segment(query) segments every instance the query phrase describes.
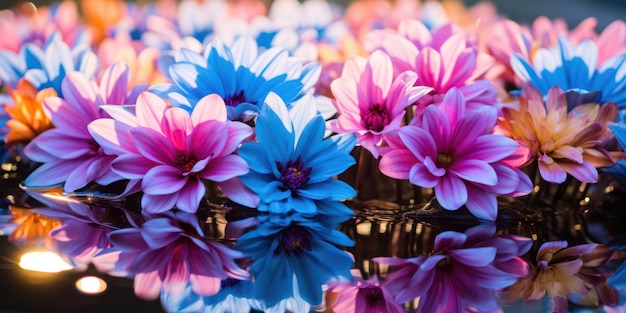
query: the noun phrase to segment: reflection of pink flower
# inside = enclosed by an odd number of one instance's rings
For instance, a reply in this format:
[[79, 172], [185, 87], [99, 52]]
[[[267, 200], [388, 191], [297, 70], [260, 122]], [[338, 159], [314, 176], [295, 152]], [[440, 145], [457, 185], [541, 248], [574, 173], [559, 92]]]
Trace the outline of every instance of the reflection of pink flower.
[[147, 221], [139, 228], [129, 228], [113, 231], [109, 236], [114, 247], [101, 256], [99, 261], [110, 259], [114, 259], [114, 272], [125, 272], [129, 275], [134, 277], [134, 286], [137, 296], [147, 299], [157, 299], [161, 290], [176, 295], [183, 293], [189, 283], [194, 293], [205, 296], [215, 295], [221, 289], [221, 280], [229, 278], [240, 280], [248, 278], [248, 273], [235, 263], [235, 259], [242, 258], [242, 254], [219, 243], [205, 238], [196, 215], [183, 212], [171, 213]]
[[329, 304], [334, 312], [351, 313], [351, 312], [374, 313], [386, 312], [387, 313], [401, 313], [405, 312], [401, 304], [396, 301], [391, 293], [386, 290], [386, 287], [379, 282], [377, 276], [368, 280], [358, 279], [351, 282], [332, 284], [327, 291], [332, 294], [337, 293], [335, 301]]
[[342, 76], [331, 83], [331, 88], [336, 101], [336, 107], [339, 114], [338, 118], [330, 122], [330, 129], [338, 133], [355, 133], [357, 137], [357, 142], [372, 153], [376, 158], [388, 147], [384, 137], [391, 132], [395, 132], [400, 128], [405, 112], [405, 108], [431, 89], [423, 87], [414, 87], [417, 77], [414, 72], [408, 71], [394, 77], [391, 61], [385, 53], [377, 50], [367, 59], [356, 56], [348, 60], [344, 66]]
[[443, 208], [454, 211], [464, 205], [479, 219], [496, 220], [498, 207], [495, 195], [526, 194], [532, 190], [532, 185], [528, 177], [516, 168], [504, 165], [501, 161], [514, 153], [518, 147], [517, 143], [508, 137], [492, 133], [497, 117], [496, 109], [489, 107], [471, 111], [466, 110], [466, 102], [460, 91], [453, 89], [448, 92], [440, 105], [427, 107], [420, 121], [420, 126], [405, 126], [399, 132], [401, 146], [393, 149], [382, 157], [379, 167], [382, 173], [395, 179], [408, 179], [412, 184], [427, 188], [434, 188], [436, 198]]
[[417, 114], [421, 113], [427, 105], [441, 102], [446, 92], [453, 88], [457, 88], [464, 96], [469, 106], [473, 108], [483, 105], [493, 106], [497, 104], [496, 93], [491, 82], [484, 80], [484, 75], [493, 63], [491, 56], [478, 51], [476, 45], [468, 41], [467, 35], [459, 31], [451, 25], [446, 25], [431, 32], [423, 24], [416, 20], [403, 20], [398, 27], [398, 33], [394, 33], [389, 30], [373, 31], [368, 37], [366, 44], [368, 50], [382, 49], [389, 54], [397, 72], [409, 70], [414, 71], [418, 74], [420, 85], [434, 88], [429, 94], [418, 101]]
[[503, 299], [510, 301], [515, 301], [520, 299], [531, 300], [537, 300], [542, 298], [547, 294], [552, 298], [554, 312], [566, 312], [568, 306], [567, 299], [579, 304], [597, 306], [601, 304], [614, 305], [618, 303], [618, 295], [616, 289], [606, 284], [608, 277], [597, 269], [610, 261], [614, 252], [599, 244], [583, 244], [567, 248], [567, 241], [554, 241], [545, 243], [540, 247], [536, 258], [537, 264], [531, 271], [529, 275], [523, 278], [507, 289]]
[[495, 298], [494, 291], [511, 285], [517, 281], [517, 274], [525, 274], [518, 269], [508, 272], [498, 268], [498, 259], [503, 260], [509, 248], [517, 257], [526, 252], [517, 245], [507, 248], [507, 239], [493, 246], [475, 246], [477, 242], [472, 242], [471, 235], [450, 231], [439, 234], [435, 239], [434, 252], [429, 256], [423, 256], [407, 259], [381, 258], [374, 258], [376, 262], [394, 267], [396, 269], [388, 275], [383, 285], [401, 303], [421, 297], [416, 312], [462, 312], [466, 310], [473, 309], [481, 311], [495, 310], [498, 306]]
[[136, 107], [136, 115], [131, 114], [123, 108], [108, 107], [107, 110], [117, 119], [103, 119], [93, 122], [89, 127], [96, 141], [104, 147], [119, 155], [111, 165], [114, 172], [127, 179], [134, 180], [141, 180], [141, 187], [144, 193], [141, 202], [143, 210], [152, 213], [160, 213], [172, 209], [175, 205], [178, 209], [188, 212], [195, 212], [206, 192], [204, 180], [214, 181], [221, 190], [234, 201], [241, 202], [241, 197], [247, 198], [248, 193], [242, 196], [242, 184], [233, 181], [239, 176], [248, 172], [247, 162], [234, 153], [243, 140], [252, 135], [251, 127], [239, 122], [227, 122], [226, 109], [223, 99], [216, 95], [210, 95], [200, 100], [191, 114], [181, 108], [169, 107], [164, 101], [153, 94], [146, 92], [139, 96]]

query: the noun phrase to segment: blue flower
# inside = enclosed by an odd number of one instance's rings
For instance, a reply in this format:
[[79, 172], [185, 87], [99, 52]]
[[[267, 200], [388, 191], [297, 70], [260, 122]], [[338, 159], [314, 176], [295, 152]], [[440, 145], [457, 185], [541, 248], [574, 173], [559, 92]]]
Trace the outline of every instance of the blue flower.
[[241, 177], [243, 183], [260, 197], [258, 210], [263, 212], [286, 213], [291, 210], [312, 214], [318, 212], [316, 201], [323, 200], [339, 201], [353, 197], [357, 194], [352, 187], [344, 182], [333, 178], [344, 171], [355, 163], [354, 158], [349, 154], [355, 143], [354, 137], [332, 137], [324, 140], [325, 126], [324, 119], [314, 111], [313, 96], [307, 96], [295, 104], [291, 112], [277, 95], [270, 93], [256, 122], [256, 133], [258, 142], [244, 143], [239, 151], [239, 155], [246, 160], [250, 168], [249, 173]]
[[289, 56], [286, 50], [278, 48], [272, 48], [258, 54], [258, 46], [252, 39], [245, 37], [240, 37], [230, 48], [217, 39], [206, 47], [203, 56], [184, 48], [179, 51], [173, 60], [169, 59], [161, 60], [162, 67], [169, 67], [168, 71], [171, 79], [176, 85], [164, 84], [155, 86], [152, 91], [169, 99], [173, 104], [191, 111], [193, 105], [206, 95], [217, 93], [223, 98], [228, 106], [228, 118], [232, 120], [249, 121], [257, 115], [266, 97], [270, 92], [275, 92], [285, 103], [290, 103], [307, 93], [311, 93], [321, 70], [318, 62], [304, 64]]
[[626, 107], [626, 53], [615, 55], [598, 66], [598, 46], [591, 40], [583, 41], [575, 47], [565, 38], [560, 38], [558, 46], [550, 48], [541, 48], [537, 50], [530, 63], [517, 54], [511, 57], [511, 65], [517, 76], [525, 83], [530, 83], [546, 96], [551, 86], [557, 86], [568, 93], [568, 104], [573, 105], [591, 102], [605, 103], [614, 102], [621, 108]]
[[74, 71], [79, 71], [85, 74], [89, 78], [93, 78], [96, 72], [98, 64], [97, 58], [87, 45], [78, 46], [71, 49], [62, 41], [60, 34], [55, 33], [48, 40], [45, 45], [43, 50], [33, 44], [25, 44], [17, 55], [9, 51], [0, 51], [0, 80], [3, 84], [7, 84], [14, 89], [22, 76], [32, 83], [38, 91], [46, 88], [54, 88], [58, 95], [62, 97], [61, 83], [66, 75]]
[[[615, 165], [605, 168], [605, 170], [611, 174], [622, 186], [626, 186], [626, 160], [617, 160]], [[616, 123], [608, 126], [614, 134], [620, 145], [624, 149], [626, 149], [626, 124], [622, 123]]]
[[308, 218], [298, 213], [294, 213], [290, 215], [261, 215], [257, 217], [259, 224], [257, 228], [245, 234], [238, 239], [236, 248], [251, 258], [253, 262], [250, 267], [250, 271], [254, 278], [253, 283], [253, 295], [258, 299], [265, 301], [266, 306], [270, 307], [286, 298], [299, 297], [313, 306], [322, 303], [322, 285], [334, 278], [339, 279], [351, 279], [350, 270], [354, 260], [351, 255], [335, 246], [352, 246], [353, 242], [343, 233], [333, 228], [328, 228], [319, 222], [325, 218], [320, 214], [312, 218]]

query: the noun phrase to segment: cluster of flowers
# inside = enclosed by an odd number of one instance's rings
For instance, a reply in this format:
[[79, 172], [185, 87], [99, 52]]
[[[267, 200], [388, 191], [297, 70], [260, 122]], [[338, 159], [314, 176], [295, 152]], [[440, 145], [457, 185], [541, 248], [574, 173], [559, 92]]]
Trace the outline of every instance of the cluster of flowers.
[[[538, 19], [532, 27], [521, 26], [481, 7], [464, 14], [481, 14], [481, 24], [468, 26], [437, 3], [357, 1], [344, 12], [323, 0], [276, 0], [270, 8], [256, 1], [183, 1], [179, 4], [162, 0], [142, 7], [118, 1], [83, 1], [83, 21], [73, 2], [64, 2], [42, 11], [26, 5], [2, 15], [0, 29], [11, 36], [0, 42], [0, 80], [3, 86], [2, 135], [4, 152], [40, 165], [23, 182], [30, 189], [61, 186], [68, 195], [96, 184], [103, 186], [122, 181], [126, 188], [119, 197], [140, 193], [142, 217], [127, 228], [113, 229], [107, 226], [99, 249], [89, 251], [88, 262], [97, 254], [110, 272], [134, 276], [137, 295], [154, 299], [163, 291], [179, 295], [190, 285], [194, 293], [209, 297], [237, 281], [253, 277], [252, 291], [269, 308], [292, 296], [313, 305], [322, 303], [322, 286], [336, 279], [338, 289], [376, 307], [393, 293], [394, 306], [420, 296], [419, 311], [445, 310], [492, 310], [496, 305], [493, 290], [511, 286], [530, 271], [519, 257], [528, 251], [530, 243], [515, 237], [453, 232], [438, 235], [432, 255], [409, 260], [378, 259], [382, 263], [402, 267], [388, 283], [365, 281], [341, 285], [351, 277], [352, 256], [336, 246], [350, 246], [354, 243], [336, 228], [354, 213], [341, 201], [357, 197], [354, 187], [336, 178], [356, 163], [351, 153], [357, 145], [377, 161], [381, 174], [432, 190], [442, 208], [453, 211], [464, 206], [477, 218], [494, 222], [498, 214], [497, 196], [529, 195], [537, 181], [524, 172], [533, 163], [544, 182], [561, 184], [570, 176], [583, 183], [597, 183], [600, 168], [612, 172], [619, 182], [626, 182], [626, 160], [620, 147], [626, 143], [626, 124], [622, 116], [626, 103], [626, 23], [617, 20], [598, 35], [592, 18], [571, 32], [561, 22]], [[195, 214], [213, 188], [218, 188], [231, 202], [258, 210], [258, 217], [233, 223], [237, 249], [206, 239]], [[89, 218], [94, 212], [71, 208], [58, 214], [64, 221]], [[67, 241], [79, 233], [65, 222], [54, 231], [56, 240]], [[243, 267], [233, 260], [245, 257], [253, 262]], [[576, 249], [579, 257], [595, 247]], [[550, 261], [541, 259], [540, 266], [547, 268]]]

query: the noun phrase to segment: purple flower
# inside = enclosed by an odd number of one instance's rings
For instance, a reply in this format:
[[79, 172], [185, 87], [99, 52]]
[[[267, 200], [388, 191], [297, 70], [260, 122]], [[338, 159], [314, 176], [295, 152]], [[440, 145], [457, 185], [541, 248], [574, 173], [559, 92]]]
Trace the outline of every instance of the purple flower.
[[383, 258], [373, 258], [376, 262], [397, 268], [387, 276], [383, 285], [390, 293], [395, 295], [397, 301], [402, 303], [420, 297], [419, 305], [415, 312], [461, 312], [465, 310], [474, 309], [481, 312], [496, 309], [498, 305], [493, 291], [512, 285], [517, 281], [517, 276], [499, 269], [494, 264], [498, 258], [501, 249], [507, 249], [503, 246], [483, 247], [476, 247], [469, 241], [471, 237], [463, 233], [448, 231], [440, 234], [435, 238], [434, 251], [431, 255], [405, 259]]
[[167, 212], [166, 214], [149, 220], [142, 224], [140, 228], [129, 228], [117, 230], [110, 233], [110, 239], [114, 247], [106, 250], [100, 258], [111, 259], [115, 265], [114, 272], [125, 272], [134, 278], [134, 286], [137, 296], [147, 299], [156, 299], [162, 291], [176, 295], [183, 294], [189, 282], [194, 293], [206, 296], [214, 295], [220, 290], [222, 280], [230, 277], [239, 280], [248, 278], [248, 273], [235, 263], [235, 259], [243, 257], [240, 253], [227, 247], [221, 243], [210, 240], [205, 237], [196, 215], [184, 212]]
[[89, 127], [96, 141], [104, 147], [119, 155], [111, 164], [113, 171], [124, 178], [132, 180], [141, 180], [141, 188], [144, 193], [141, 202], [142, 209], [150, 213], [159, 213], [172, 209], [175, 205], [178, 209], [188, 212], [195, 212], [205, 194], [206, 188], [203, 181], [213, 181], [233, 201], [255, 207], [258, 200], [251, 196], [249, 192], [243, 192], [243, 186], [236, 177], [248, 173], [248, 164], [235, 153], [242, 141], [253, 134], [251, 127], [239, 122], [227, 122], [225, 102], [218, 95], [210, 95], [199, 100], [191, 114], [180, 108], [169, 107], [162, 99], [147, 91], [139, 96], [134, 114], [121, 107], [108, 107], [104, 108], [115, 118], [95, 121]]
[[[26, 146], [25, 150], [26, 156], [37, 162], [45, 163], [26, 178], [25, 185], [33, 187], [38, 186], [46, 186], [64, 183], [65, 191], [70, 192], [81, 188], [94, 181], [105, 186], [122, 178], [110, 170], [111, 163], [115, 157], [93, 140], [87, 128], [88, 124], [94, 120], [109, 116], [99, 107], [104, 104], [113, 104], [120, 105], [135, 101], [137, 93], [135, 89], [129, 94], [127, 89], [128, 75], [128, 68], [125, 64], [119, 63], [110, 67], [104, 74], [99, 86], [89, 79], [82, 73], [74, 72], [67, 75], [62, 84], [64, 98], [52, 97], [46, 98], [43, 103], [46, 114], [56, 127], [41, 134]], [[138, 89], [146, 87], [139, 85]]]
[[408, 179], [412, 184], [427, 188], [434, 188], [436, 197], [442, 207], [448, 210], [455, 210], [464, 205], [479, 219], [495, 220], [497, 216], [497, 207], [496, 195], [529, 193], [532, 189], [532, 185], [528, 177], [516, 168], [510, 167], [501, 162], [518, 150], [518, 144], [508, 137], [492, 133], [498, 115], [494, 108], [486, 106], [475, 110], [467, 110], [465, 99], [462, 93], [454, 88], [447, 93], [439, 106], [428, 106], [418, 124], [422, 126], [407, 126], [400, 129], [399, 138], [402, 144], [384, 155], [379, 166], [383, 174], [398, 179]]
[[355, 312], [372, 313], [378, 313], [382, 312], [393, 313], [404, 313], [405, 311], [400, 303], [395, 300], [393, 295], [387, 290], [385, 286], [380, 283], [377, 276], [367, 280], [357, 279], [351, 282], [346, 282], [334, 284], [330, 286], [328, 292], [337, 293], [337, 298], [331, 305], [333, 312], [351, 313]]

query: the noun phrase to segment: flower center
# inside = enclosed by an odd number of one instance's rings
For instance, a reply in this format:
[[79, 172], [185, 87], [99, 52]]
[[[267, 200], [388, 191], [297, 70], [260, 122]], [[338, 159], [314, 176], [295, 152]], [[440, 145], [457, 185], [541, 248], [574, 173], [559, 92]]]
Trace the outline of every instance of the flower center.
[[285, 229], [280, 232], [278, 237], [279, 239], [279, 244], [274, 251], [274, 254], [277, 255], [284, 251], [288, 256], [292, 253], [299, 257], [303, 254], [305, 249], [311, 252], [310, 234], [307, 230], [301, 227], [292, 225]]
[[89, 140], [88, 144], [90, 151], [94, 153], [95, 154], [100, 155], [104, 154], [102, 150], [102, 148], [95, 140], [91, 139], [92, 140]]
[[175, 167], [179, 169], [183, 172], [185, 173], [190, 172], [193, 168], [197, 161], [196, 159], [183, 154], [176, 156], [175, 165]]
[[450, 268], [451, 266], [451, 262], [450, 258], [445, 258], [441, 260], [436, 264], [436, 268], [442, 270], [446, 270]]
[[438, 168], [447, 168], [452, 162], [452, 158], [449, 154], [443, 153], [441, 153], [437, 155], [436, 164]]
[[277, 161], [277, 167], [281, 175], [280, 179], [283, 184], [285, 188], [284, 190], [290, 189], [292, 192], [298, 190], [302, 186], [308, 182], [310, 178], [309, 175], [312, 169], [304, 166], [302, 161], [299, 156], [295, 161], [289, 160], [285, 166]]
[[225, 98], [224, 99], [225, 104], [228, 106], [235, 107], [242, 103], [243, 103], [247, 102], [252, 104], [256, 104], [256, 101], [247, 101], [245, 94], [244, 96], [244, 92], [243, 90], [236, 93], [234, 94]]
[[[357, 293], [357, 298], [363, 299], [366, 304], [367, 302], [367, 308], [376, 308], [385, 309], [385, 304], [384, 297], [380, 288], [375, 286], [369, 286], [371, 287], [360, 288]], [[356, 303], [359, 303], [358, 299]]]
[[386, 125], [390, 122], [390, 117], [389, 113], [386, 108], [386, 107], [379, 104], [373, 104], [364, 115], [363, 119], [366, 129], [373, 131], [379, 132], [383, 130]]

